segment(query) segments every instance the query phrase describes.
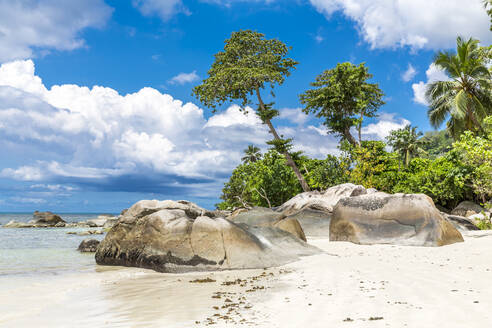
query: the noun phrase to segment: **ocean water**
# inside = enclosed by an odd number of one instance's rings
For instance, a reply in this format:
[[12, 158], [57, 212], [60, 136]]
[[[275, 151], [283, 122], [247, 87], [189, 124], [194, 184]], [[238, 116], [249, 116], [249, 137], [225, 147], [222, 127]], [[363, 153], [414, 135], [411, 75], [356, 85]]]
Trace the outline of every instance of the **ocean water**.
[[[103, 239], [105, 235], [80, 236], [66, 233], [70, 231], [85, 231], [89, 228], [0, 228], [0, 279], [14, 276], [51, 275], [61, 275], [67, 273], [81, 272], [94, 270], [96, 266], [93, 253], [81, 253], [76, 250], [83, 238]], [[0, 213], [0, 226], [12, 220], [27, 222], [32, 219], [32, 213]], [[85, 221], [96, 217], [100, 214], [88, 213], [57, 213], [67, 222]]]

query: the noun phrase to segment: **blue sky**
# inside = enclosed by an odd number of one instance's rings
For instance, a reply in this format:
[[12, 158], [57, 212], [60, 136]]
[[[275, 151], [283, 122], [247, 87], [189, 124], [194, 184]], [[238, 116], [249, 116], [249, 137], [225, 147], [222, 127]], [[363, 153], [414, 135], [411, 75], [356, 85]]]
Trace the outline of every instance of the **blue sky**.
[[318, 121], [301, 113], [298, 95], [310, 86], [316, 75], [340, 62], [365, 63], [385, 94], [386, 105], [380, 109], [380, 117], [365, 122], [364, 135], [365, 139], [382, 139], [392, 130], [410, 123], [424, 131], [431, 130], [426, 115], [426, 102], [422, 92], [429, 81], [447, 77], [431, 63], [434, 52], [443, 49], [453, 49], [457, 34], [479, 38], [485, 44], [491, 44], [492, 34], [488, 29], [488, 19], [479, 0], [469, 0], [465, 6], [461, 0], [291, 0], [201, 0], [105, 0], [72, 1], [52, 0], [0, 0], [0, 176], [0, 211], [29, 211], [37, 209], [60, 211], [116, 212], [143, 198], [188, 199], [210, 208], [216, 203], [223, 183], [240, 160], [242, 150], [252, 142], [264, 148], [268, 133], [255, 116], [243, 116], [233, 104], [226, 105], [215, 115], [191, 96], [191, 88], [204, 78], [216, 52], [222, 49], [224, 40], [239, 29], [252, 29], [283, 41], [293, 48], [289, 55], [299, 62], [297, 69], [276, 92], [276, 104], [282, 116], [274, 122], [283, 135], [294, 137], [297, 148], [318, 159], [336, 151], [337, 139], [327, 134]]

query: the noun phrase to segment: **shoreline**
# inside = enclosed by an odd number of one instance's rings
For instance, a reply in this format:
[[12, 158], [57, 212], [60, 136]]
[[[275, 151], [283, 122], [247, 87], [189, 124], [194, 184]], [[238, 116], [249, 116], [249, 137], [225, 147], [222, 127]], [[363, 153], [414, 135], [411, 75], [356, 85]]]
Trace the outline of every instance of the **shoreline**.
[[63, 276], [19, 278], [0, 278], [0, 326], [5, 327], [19, 327], [40, 326], [63, 327], [69, 322], [71, 327], [229, 327], [233, 326], [286, 327], [299, 327], [309, 322], [309, 327], [437, 327], [484, 327], [492, 321], [490, 310], [492, 306], [492, 263], [489, 258], [492, 251], [492, 236], [489, 232], [466, 234], [465, 242], [441, 247], [418, 247], [383, 245], [362, 246], [344, 242], [329, 242], [327, 238], [310, 238], [308, 242], [324, 250], [324, 254], [310, 256], [284, 266], [262, 270], [225, 271], [176, 274], [158, 273], [151, 270], [135, 268], [97, 266], [93, 272], [68, 274]]

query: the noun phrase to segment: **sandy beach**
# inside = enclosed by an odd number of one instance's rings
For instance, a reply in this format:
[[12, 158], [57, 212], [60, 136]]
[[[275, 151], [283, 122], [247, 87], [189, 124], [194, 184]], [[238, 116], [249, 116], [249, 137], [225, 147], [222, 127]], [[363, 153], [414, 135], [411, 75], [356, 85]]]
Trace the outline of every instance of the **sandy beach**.
[[309, 242], [323, 250], [323, 254], [307, 257], [297, 262], [272, 269], [180, 274], [164, 274], [138, 268], [98, 267], [94, 271], [58, 277], [54, 275], [41, 279], [34, 277], [0, 278], [0, 327], [194, 327], [213, 326], [298, 327], [308, 325], [312, 327], [467, 327], [486, 327], [492, 320], [490, 310], [492, 306], [492, 260], [492, 235], [489, 231], [466, 234], [465, 242], [443, 247], [407, 247], [386, 245], [364, 246], [343, 242], [329, 242], [326, 238], [310, 239]]

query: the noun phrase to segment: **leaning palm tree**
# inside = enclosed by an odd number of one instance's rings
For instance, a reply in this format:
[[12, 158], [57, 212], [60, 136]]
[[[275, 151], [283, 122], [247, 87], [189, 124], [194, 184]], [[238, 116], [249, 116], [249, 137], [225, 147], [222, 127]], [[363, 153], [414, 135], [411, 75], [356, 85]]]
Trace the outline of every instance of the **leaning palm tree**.
[[409, 124], [403, 128], [396, 130], [391, 131], [389, 136], [387, 137], [388, 143], [393, 149], [395, 151], [400, 154], [400, 156], [403, 160], [406, 168], [409, 165], [411, 158], [419, 153], [423, 152], [421, 145], [423, 144], [423, 140], [421, 139], [422, 133], [417, 131], [417, 127], [413, 127]]
[[247, 149], [244, 150], [245, 156], [241, 158], [244, 163], [252, 163], [257, 161], [261, 159], [262, 155], [259, 148], [258, 147], [253, 145], [249, 145]]
[[430, 103], [428, 114], [431, 123], [436, 129], [449, 117], [447, 124], [448, 131], [456, 139], [465, 130], [469, 130], [475, 133], [483, 132], [482, 123], [483, 119], [492, 112], [491, 74], [487, 67], [483, 57], [480, 52], [479, 41], [471, 38], [465, 41], [460, 37], [457, 37], [457, 53], [440, 52], [435, 56], [434, 64], [445, 72], [451, 80], [445, 81], [438, 81], [428, 84], [426, 91], [426, 96]]

